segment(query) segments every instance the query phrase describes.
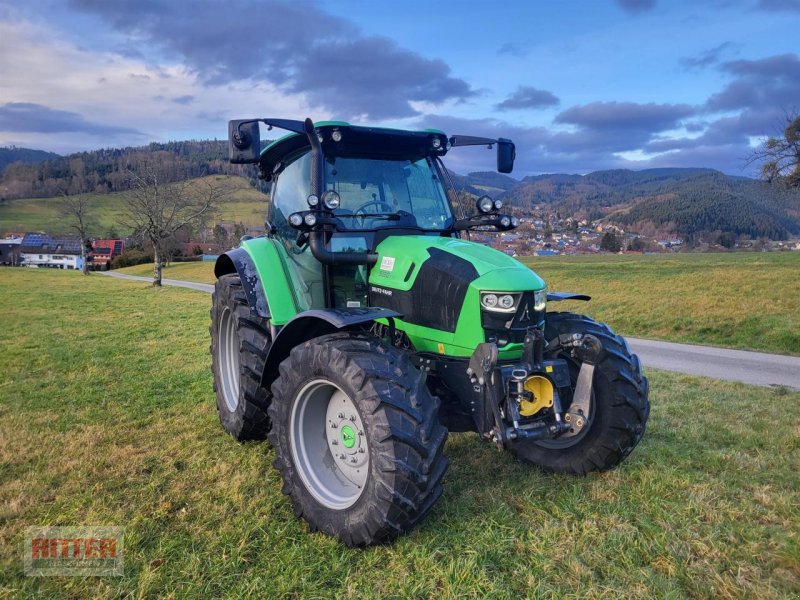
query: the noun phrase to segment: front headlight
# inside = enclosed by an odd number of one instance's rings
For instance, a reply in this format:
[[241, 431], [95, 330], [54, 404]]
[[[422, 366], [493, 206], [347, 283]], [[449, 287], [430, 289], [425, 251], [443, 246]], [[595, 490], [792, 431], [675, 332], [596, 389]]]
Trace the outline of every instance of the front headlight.
[[520, 293], [488, 292], [483, 292], [481, 295], [481, 305], [483, 309], [494, 312], [513, 313], [516, 309], [519, 301]]
[[534, 292], [534, 311], [541, 312], [546, 309], [547, 297], [547, 288]]

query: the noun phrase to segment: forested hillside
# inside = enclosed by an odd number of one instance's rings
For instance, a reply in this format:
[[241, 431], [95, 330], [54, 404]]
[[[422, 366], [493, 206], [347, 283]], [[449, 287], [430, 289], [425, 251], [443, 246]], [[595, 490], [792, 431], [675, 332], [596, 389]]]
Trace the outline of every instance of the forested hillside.
[[4, 171], [7, 166], [13, 163], [18, 162], [34, 164], [49, 160], [55, 160], [61, 157], [57, 154], [40, 150], [24, 148], [13, 147], [0, 147], [0, 174]]
[[593, 220], [600, 219], [635, 230], [646, 228], [672, 232], [691, 238], [706, 232], [729, 232], [736, 235], [782, 239], [800, 232], [800, 194], [753, 179], [730, 176], [710, 169], [652, 169], [641, 171], [616, 170], [595, 172], [585, 175], [543, 175], [525, 178], [516, 186], [502, 195], [512, 205], [529, 209], [541, 204], [564, 216], [576, 216]]
[[255, 178], [255, 169], [229, 164], [227, 160], [227, 141], [209, 141], [187, 141], [163, 143], [153, 143], [148, 146], [117, 149], [107, 149], [78, 153], [65, 157], [57, 157], [37, 164], [15, 163], [8, 166], [0, 179], [0, 195], [6, 200], [21, 198], [42, 198], [87, 192], [106, 193], [127, 190], [130, 182], [130, 171], [135, 171], [147, 160], [157, 159], [166, 169], [167, 183], [201, 176], [219, 174], [242, 175]]

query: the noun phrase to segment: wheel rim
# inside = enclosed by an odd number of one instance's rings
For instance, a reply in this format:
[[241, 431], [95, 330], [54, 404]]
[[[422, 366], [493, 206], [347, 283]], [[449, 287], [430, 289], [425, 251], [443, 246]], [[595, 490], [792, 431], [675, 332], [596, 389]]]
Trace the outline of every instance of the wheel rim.
[[220, 317], [218, 336], [219, 343], [218, 352], [220, 384], [225, 404], [230, 412], [235, 412], [239, 403], [239, 349], [238, 336], [233, 315], [229, 308], [225, 307]]
[[330, 509], [341, 510], [352, 506], [360, 497], [365, 486], [369, 470], [370, 458], [364, 426], [360, 414], [349, 396], [337, 386], [326, 380], [315, 380], [306, 384], [297, 395], [290, 416], [290, 442], [294, 464], [306, 488], [319, 503]]

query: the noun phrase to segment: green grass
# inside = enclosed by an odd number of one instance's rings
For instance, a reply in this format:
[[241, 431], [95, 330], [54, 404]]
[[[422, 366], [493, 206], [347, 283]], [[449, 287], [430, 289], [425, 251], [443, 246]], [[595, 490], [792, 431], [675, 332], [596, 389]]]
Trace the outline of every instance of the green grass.
[[[214, 275], [214, 261], [200, 261], [196, 262], [172, 263], [162, 269], [162, 277], [172, 279], [195, 282], [213, 284], [216, 279]], [[152, 278], [154, 269], [153, 263], [148, 263], [115, 270], [115, 272]]]
[[[251, 597], [354, 598], [395, 597], [442, 598], [577, 597], [796, 597], [800, 592], [800, 508], [797, 502], [800, 466], [800, 394], [651, 371], [652, 414], [644, 440], [619, 470], [581, 478], [547, 475], [522, 465], [468, 434], [452, 435], [446, 447], [451, 463], [443, 497], [420, 528], [390, 546], [353, 551], [320, 534], [309, 534], [304, 523], [294, 517], [272, 465], [273, 451], [265, 444], [238, 444], [220, 430], [215, 411], [208, 360], [208, 295], [176, 288], [153, 290], [147, 285], [67, 272], [4, 269], [0, 271], [0, 346], [0, 554], [0, 597]], [[125, 525], [125, 575], [119, 578], [27, 578], [22, 575], [21, 545], [26, 525]]]
[[[46, 198], [44, 199], [24, 199], [12, 200], [0, 205], [0, 234], [9, 231], [44, 231], [50, 233], [72, 233], [69, 222], [59, 214], [62, 198]], [[239, 177], [215, 176], [213, 178], [227, 188], [228, 194], [221, 205], [218, 219], [231, 222], [241, 222], [247, 226], [263, 226], [267, 206], [263, 195], [252, 189], [245, 179]], [[96, 222], [92, 235], [103, 236], [112, 229], [120, 235], [127, 235], [131, 230], [123, 225], [125, 220], [124, 203], [121, 192], [109, 194], [89, 194], [90, 215]]]
[[625, 335], [800, 355], [800, 252], [773, 252], [769, 253], [684, 254], [644, 256], [625, 255], [525, 258], [524, 262], [546, 279], [550, 290], [579, 292], [591, 295], [593, 299], [587, 303], [573, 301], [550, 305], [549, 310], [571, 310], [588, 314], [611, 325]]

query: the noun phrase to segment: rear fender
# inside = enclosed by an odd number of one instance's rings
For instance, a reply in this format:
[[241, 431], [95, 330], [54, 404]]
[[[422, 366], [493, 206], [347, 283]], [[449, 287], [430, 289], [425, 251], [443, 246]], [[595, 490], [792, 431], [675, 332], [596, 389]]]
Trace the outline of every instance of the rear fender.
[[271, 316], [265, 292], [254, 263], [249, 254], [243, 248], [237, 248], [228, 251], [221, 255], [215, 263], [214, 273], [217, 278], [227, 274], [238, 273], [247, 299], [251, 314], [268, 320]]
[[341, 308], [315, 309], [301, 312], [282, 327], [273, 341], [268, 353], [262, 378], [262, 386], [269, 387], [278, 374], [278, 365], [287, 358], [293, 348], [311, 339], [340, 331], [365, 329], [377, 319], [387, 319], [400, 318], [401, 314], [391, 310], [377, 307], [373, 308]]

